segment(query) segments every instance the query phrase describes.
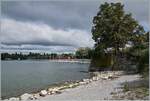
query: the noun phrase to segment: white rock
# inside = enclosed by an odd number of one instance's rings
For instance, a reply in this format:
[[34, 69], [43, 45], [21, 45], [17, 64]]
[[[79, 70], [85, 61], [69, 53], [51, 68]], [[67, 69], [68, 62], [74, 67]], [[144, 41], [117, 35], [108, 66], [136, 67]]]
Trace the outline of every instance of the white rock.
[[53, 89], [54, 88], [49, 88], [48, 91], [52, 91]]
[[51, 94], [55, 94], [56, 92], [55, 91], [51, 91]]
[[67, 86], [62, 86], [57, 89], [60, 90], [61, 90], [65, 88]]
[[60, 90], [61, 88], [62, 90], [65, 86], [61, 87], [51, 88], [48, 89], [48, 95], [59, 93], [61, 93]]
[[46, 96], [47, 95], [47, 91], [45, 90], [43, 90], [40, 92], [40, 96]]
[[109, 79], [108, 78], [108, 76], [102, 76], [101, 78], [105, 80]]
[[75, 86], [78, 86], [80, 84], [78, 83], [74, 83]]
[[38, 93], [37, 94], [33, 94], [33, 98], [36, 99], [38, 99], [40, 97]]
[[11, 99], [10, 97], [8, 101], [19, 101], [19, 98], [12, 97]]
[[89, 83], [91, 81], [88, 79], [83, 79], [84, 82]]
[[60, 93], [60, 91], [56, 88], [55, 88], [50, 92], [53, 94]]
[[85, 85], [87, 83], [85, 82], [79, 82], [80, 85]]
[[31, 100], [38, 99], [36, 97], [32, 96], [28, 98]]
[[94, 80], [91, 79], [88, 81], [92, 82]]
[[55, 92], [59, 91], [59, 88], [53, 88], [52, 91]]
[[71, 84], [70, 83], [69, 88], [71, 88], [75, 85]]
[[98, 79], [98, 77], [93, 77], [93, 79], [92, 77], [93, 81], [97, 81]]
[[112, 78], [114, 75], [113, 74], [109, 74], [108, 77], [108, 78]]
[[51, 95], [52, 93], [50, 91], [46, 94]]
[[83, 79], [84, 82], [88, 81], [88, 79]]
[[21, 101], [22, 100], [29, 100], [31, 96], [32, 98], [33, 96], [33, 95], [26, 93], [20, 96]]

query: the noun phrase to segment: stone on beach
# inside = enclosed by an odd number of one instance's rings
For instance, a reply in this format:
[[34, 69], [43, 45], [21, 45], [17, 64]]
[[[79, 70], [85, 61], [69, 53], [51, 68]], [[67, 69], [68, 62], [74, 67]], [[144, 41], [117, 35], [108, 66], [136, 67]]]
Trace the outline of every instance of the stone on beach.
[[48, 95], [54, 94], [58, 93], [56, 94], [61, 93], [60, 91], [60, 89], [63, 89], [63, 87], [57, 87], [55, 88], [49, 88], [48, 91]]
[[92, 82], [94, 80], [91, 79], [88, 81]]
[[26, 93], [22, 95], [21, 94], [20, 99], [24, 101], [27, 100], [28, 100], [32, 97], [34, 96], [31, 94]]
[[59, 91], [59, 88], [53, 88], [54, 93], [55, 92]]
[[98, 79], [98, 77], [93, 77], [92, 79], [93, 81], [97, 81]]
[[75, 85], [71, 84], [70, 83], [69, 88], [73, 88], [73, 86]]
[[85, 82], [79, 82], [80, 85], [85, 85], [87, 83]]
[[47, 95], [47, 91], [46, 90], [42, 90], [39, 95], [42, 96], [46, 96]]
[[[36, 99], [37, 99], [41, 96], [37, 93], [35, 94], [33, 94], [33, 98]], [[31, 99], [32, 99], [32, 98], [31, 97]]]
[[108, 76], [103, 76], [101, 78], [104, 80], [106, 80], [110, 77]]
[[[19, 98], [12, 97], [11, 99], [10, 97], [8, 101], [19, 101]], [[7, 100], [6, 99], [6, 101], [7, 101]]]
[[[62, 86], [57, 88], [59, 90], [65, 89], [67, 86], [63, 86], [65, 85]], [[53, 90], [53, 89], [52, 88], [52, 90]]]
[[88, 79], [83, 79], [83, 82], [90, 83], [90, 80]]
[[72, 84], [75, 86], [78, 86], [80, 84], [76, 82], [77, 83]]
[[61, 93], [59, 89], [60, 88], [54, 88], [53, 91], [55, 93]]

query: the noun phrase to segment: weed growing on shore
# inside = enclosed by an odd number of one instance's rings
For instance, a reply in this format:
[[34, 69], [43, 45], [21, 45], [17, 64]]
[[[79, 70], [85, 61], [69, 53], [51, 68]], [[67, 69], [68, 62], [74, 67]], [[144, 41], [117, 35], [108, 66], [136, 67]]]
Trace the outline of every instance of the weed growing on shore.
[[123, 87], [123, 92], [125, 92], [129, 91], [129, 85], [126, 81]]

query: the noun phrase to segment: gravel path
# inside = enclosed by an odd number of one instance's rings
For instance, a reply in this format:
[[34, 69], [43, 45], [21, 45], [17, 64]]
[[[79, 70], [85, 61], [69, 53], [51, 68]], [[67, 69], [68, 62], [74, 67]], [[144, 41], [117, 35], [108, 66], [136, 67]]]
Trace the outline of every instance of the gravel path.
[[120, 84], [127, 81], [127, 82], [129, 81], [133, 81], [139, 79], [139, 75], [124, 75], [120, 76], [120, 77], [113, 80], [101, 80], [95, 81], [86, 85], [82, 85], [75, 88], [69, 89], [64, 90], [62, 94], [52, 95], [47, 95], [49, 96], [39, 98], [37, 101], [63, 101], [61, 100], [69, 101], [73, 100], [77, 101], [78, 99], [78, 101], [83, 100], [90, 100], [88, 101], [95, 100], [100, 100], [109, 99], [111, 98], [111, 94], [110, 93], [115, 91], [118, 90], [117, 88], [121, 86]]

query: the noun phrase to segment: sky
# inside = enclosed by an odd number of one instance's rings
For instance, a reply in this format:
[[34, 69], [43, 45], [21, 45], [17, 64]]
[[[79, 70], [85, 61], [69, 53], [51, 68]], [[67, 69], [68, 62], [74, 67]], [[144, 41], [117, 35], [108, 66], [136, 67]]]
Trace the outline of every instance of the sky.
[[[1, 31], [0, 35], [1, 45], [1, 52], [13, 52], [17, 51], [24, 52], [31, 52], [29, 51], [36, 52], [73, 52], [80, 47], [93, 47], [94, 43], [91, 32], [92, 22], [93, 17], [97, 14], [100, 5], [104, 3], [106, 0], [49, 0], [43, 1], [38, 0], [38, 1], [34, 0], [8, 1], [3, 0], [1, 3]], [[133, 17], [142, 25], [146, 31], [150, 31], [150, 27], [148, 25], [149, 21], [148, 14], [149, 0], [107, 0], [109, 2], [121, 2], [124, 6], [126, 13], [132, 13]]]

